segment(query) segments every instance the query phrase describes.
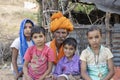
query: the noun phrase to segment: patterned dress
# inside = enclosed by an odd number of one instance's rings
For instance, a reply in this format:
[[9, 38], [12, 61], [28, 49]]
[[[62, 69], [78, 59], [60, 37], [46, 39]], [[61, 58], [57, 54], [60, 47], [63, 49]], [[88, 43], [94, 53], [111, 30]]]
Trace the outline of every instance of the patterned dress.
[[87, 70], [88, 74], [92, 79], [93, 80], [104, 80], [102, 79], [106, 77], [105, 76], [108, 74], [109, 70], [108, 72], [107, 60], [113, 57], [113, 55], [109, 49], [101, 45], [99, 55], [97, 56], [95, 55], [89, 46], [84, 50], [82, 52], [80, 58], [82, 61], [86, 61], [87, 65]]

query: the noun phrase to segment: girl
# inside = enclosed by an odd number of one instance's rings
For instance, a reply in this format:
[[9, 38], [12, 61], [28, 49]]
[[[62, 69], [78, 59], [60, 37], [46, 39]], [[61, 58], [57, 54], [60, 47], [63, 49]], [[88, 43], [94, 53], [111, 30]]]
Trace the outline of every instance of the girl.
[[76, 49], [77, 45], [77, 41], [73, 38], [67, 38], [63, 43], [63, 47], [64, 51], [63, 49], [65, 56], [63, 56], [57, 64], [57, 65], [53, 74], [53, 76], [49, 76], [56, 80], [80, 80], [80, 62], [79, 55], [75, 54]]
[[14, 40], [10, 47], [12, 48], [12, 65], [11, 66], [15, 76], [15, 80], [21, 79], [19, 78], [22, 77], [23, 72], [22, 69], [24, 61], [23, 59], [25, 52], [27, 48], [33, 45], [33, 43], [31, 39], [31, 29], [34, 25], [34, 23], [29, 19], [24, 19], [21, 23], [20, 28], [19, 37]]
[[88, 30], [87, 34], [87, 38], [89, 43], [89, 46], [84, 50], [82, 52], [80, 57], [81, 61], [81, 73], [82, 77], [86, 80], [110, 80], [112, 77], [114, 73], [113, 62], [112, 60], [113, 56], [110, 50], [107, 48], [100, 44], [102, 35], [101, 31], [97, 26], [93, 26]]
[[51, 48], [47, 47], [45, 44], [46, 40], [45, 33], [45, 29], [42, 27], [36, 27], [32, 28], [31, 32], [31, 36], [33, 41], [35, 45], [30, 47], [31, 48], [28, 48], [24, 57], [25, 60], [23, 68], [24, 76], [23, 80], [44, 80], [47, 75], [51, 72], [52, 68], [52, 63], [54, 60], [54, 54]]

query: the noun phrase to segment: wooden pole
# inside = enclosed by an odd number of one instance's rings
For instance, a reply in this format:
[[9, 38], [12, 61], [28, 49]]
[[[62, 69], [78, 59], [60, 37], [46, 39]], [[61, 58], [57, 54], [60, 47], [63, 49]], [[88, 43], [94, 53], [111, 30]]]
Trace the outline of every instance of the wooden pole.
[[110, 48], [111, 50], [110, 41], [111, 43], [110, 38], [110, 23], [111, 13], [107, 12], [106, 13], [105, 21], [106, 31], [106, 46]]
[[40, 26], [44, 26], [42, 24], [43, 18], [42, 14], [43, 16], [42, 12], [43, 12], [42, 0], [37, 0], [38, 4], [39, 2], [39, 6], [38, 19], [38, 23]]

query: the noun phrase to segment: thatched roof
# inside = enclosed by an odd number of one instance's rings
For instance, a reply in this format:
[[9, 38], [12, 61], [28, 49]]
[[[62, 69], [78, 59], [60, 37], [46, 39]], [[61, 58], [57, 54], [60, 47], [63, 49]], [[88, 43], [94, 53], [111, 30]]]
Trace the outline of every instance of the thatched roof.
[[113, 13], [120, 14], [120, 0], [81, 0], [79, 1], [90, 3], [90, 2], [95, 4], [97, 8], [103, 11]]

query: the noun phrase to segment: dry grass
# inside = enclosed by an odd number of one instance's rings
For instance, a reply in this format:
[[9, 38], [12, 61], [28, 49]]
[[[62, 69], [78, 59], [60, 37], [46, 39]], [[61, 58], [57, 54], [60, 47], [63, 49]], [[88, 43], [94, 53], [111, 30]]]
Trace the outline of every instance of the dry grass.
[[0, 14], [0, 39], [2, 36], [3, 38], [5, 34], [6, 35], [10, 37], [12, 37], [16, 36], [14, 37], [18, 36], [20, 22], [25, 18], [29, 18], [34, 21], [36, 22], [37, 20], [36, 16], [37, 18], [37, 12], [34, 10], [33, 9], [31, 10], [24, 9], [24, 7], [22, 3], [24, 2], [20, 2], [20, 1], [21, 0], [16, 0], [21, 3], [20, 4], [15, 2], [11, 4], [10, 5], [10, 1], [15, 1], [15, 0], [11, 0], [3, 1], [5, 0], [0, 0], [0, 11], [1, 9]]

